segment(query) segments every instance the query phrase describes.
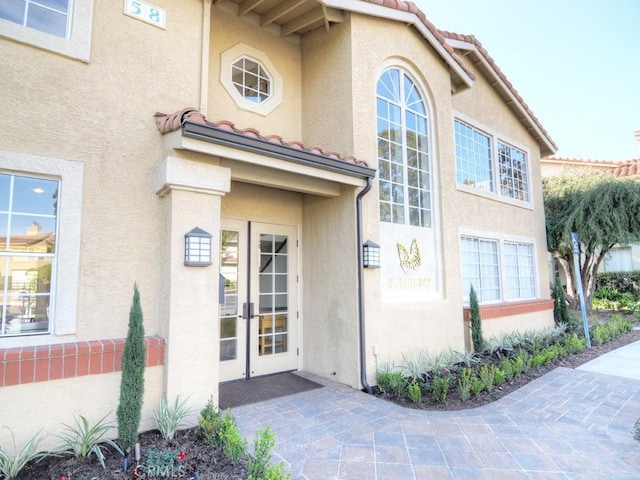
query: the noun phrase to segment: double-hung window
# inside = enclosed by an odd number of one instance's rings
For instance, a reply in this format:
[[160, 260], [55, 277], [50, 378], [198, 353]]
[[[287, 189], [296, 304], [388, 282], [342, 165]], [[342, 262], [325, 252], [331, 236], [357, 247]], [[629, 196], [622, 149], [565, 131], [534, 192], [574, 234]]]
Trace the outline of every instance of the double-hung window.
[[28, 44], [73, 58], [88, 62], [90, 58], [91, 35], [93, 15], [93, 0], [0, 0], [0, 36], [10, 38], [18, 42]]
[[461, 255], [463, 294], [464, 300], [468, 302], [471, 286], [475, 289], [479, 302], [490, 302], [522, 300], [536, 298], [537, 291], [536, 284], [536, 267], [533, 243], [518, 242], [497, 238], [483, 238], [471, 236], [461, 236]]
[[3, 0], [0, 4], [0, 18], [8, 20], [17, 24], [63, 38], [67, 37], [70, 21], [70, 16], [71, 0]]
[[59, 181], [49, 179], [2, 173], [0, 177], [0, 336], [22, 335], [37, 333], [48, 333], [50, 329], [50, 307], [53, 288], [52, 282], [56, 262], [57, 208]]
[[396, 68], [392, 68], [385, 71], [378, 80], [377, 89], [377, 131], [380, 221], [384, 222], [424, 227], [431, 227], [432, 219], [431, 178], [428, 115], [425, 103], [415, 83], [407, 74]]
[[497, 195], [502, 198], [530, 203], [530, 186], [527, 156], [524, 151], [497, 139], [493, 136], [456, 118], [454, 125], [457, 183], [463, 187], [487, 192]]

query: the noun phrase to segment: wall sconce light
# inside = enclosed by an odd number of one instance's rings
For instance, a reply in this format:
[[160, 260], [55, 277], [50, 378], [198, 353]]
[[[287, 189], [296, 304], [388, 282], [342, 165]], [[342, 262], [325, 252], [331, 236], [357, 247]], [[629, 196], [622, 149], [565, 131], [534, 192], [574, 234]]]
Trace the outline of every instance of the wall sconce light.
[[380, 246], [373, 242], [368, 239], [363, 245], [363, 264], [364, 268], [380, 268]]
[[212, 264], [211, 255], [212, 235], [205, 231], [197, 227], [185, 234], [185, 247], [184, 266], [208, 266]]

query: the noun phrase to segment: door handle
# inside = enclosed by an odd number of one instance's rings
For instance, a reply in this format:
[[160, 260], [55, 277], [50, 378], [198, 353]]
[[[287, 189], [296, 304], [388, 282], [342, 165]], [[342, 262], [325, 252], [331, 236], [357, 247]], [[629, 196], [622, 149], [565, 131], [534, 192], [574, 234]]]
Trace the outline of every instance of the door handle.
[[255, 317], [254, 312], [254, 303], [252, 302], [245, 302], [247, 303], [243, 303], [243, 313], [242, 318], [247, 319], [247, 320]]

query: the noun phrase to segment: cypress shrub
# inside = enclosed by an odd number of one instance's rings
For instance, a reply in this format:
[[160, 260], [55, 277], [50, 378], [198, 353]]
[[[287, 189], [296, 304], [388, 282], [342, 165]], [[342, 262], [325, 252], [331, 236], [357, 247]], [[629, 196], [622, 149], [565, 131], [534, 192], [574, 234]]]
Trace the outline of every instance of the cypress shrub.
[[471, 329], [473, 348], [475, 352], [481, 352], [484, 348], [485, 342], [482, 333], [481, 324], [481, 320], [477, 295], [472, 285], [471, 287], [470, 294], [470, 313]]
[[130, 310], [128, 332], [122, 358], [122, 373], [120, 391], [120, 399], [117, 414], [119, 437], [119, 442], [123, 449], [128, 449], [136, 443], [138, 430], [140, 425], [144, 388], [145, 354], [143, 316], [137, 284], [134, 284], [134, 291], [133, 302]]
[[568, 305], [566, 301], [564, 290], [562, 285], [560, 281], [556, 280], [552, 294], [554, 301], [554, 317], [555, 325], [559, 326], [563, 324], [568, 325], [572, 324]]

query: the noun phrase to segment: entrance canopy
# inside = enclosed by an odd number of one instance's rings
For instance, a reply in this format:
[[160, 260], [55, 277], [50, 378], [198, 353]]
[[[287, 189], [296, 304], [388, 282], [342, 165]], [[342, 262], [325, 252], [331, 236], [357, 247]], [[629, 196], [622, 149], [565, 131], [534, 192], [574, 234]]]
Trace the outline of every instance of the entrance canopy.
[[214, 123], [207, 121], [202, 114], [193, 109], [185, 109], [170, 115], [156, 113], [156, 122], [159, 130], [165, 137], [165, 147], [202, 153], [220, 158], [219, 166], [230, 168], [232, 180], [331, 197], [340, 195], [340, 185], [348, 185], [358, 187], [366, 187], [367, 179], [375, 177], [375, 170], [367, 166], [366, 162], [358, 161], [352, 157], [344, 157], [336, 153], [326, 153], [319, 148], [306, 149], [300, 142], [285, 142], [278, 136], [262, 136], [254, 129], [238, 130], [231, 122], [225, 121]]

